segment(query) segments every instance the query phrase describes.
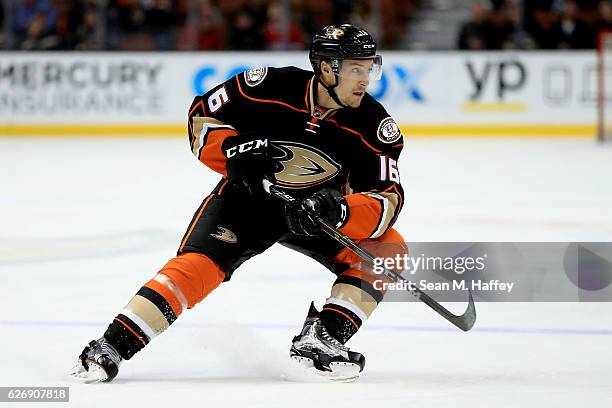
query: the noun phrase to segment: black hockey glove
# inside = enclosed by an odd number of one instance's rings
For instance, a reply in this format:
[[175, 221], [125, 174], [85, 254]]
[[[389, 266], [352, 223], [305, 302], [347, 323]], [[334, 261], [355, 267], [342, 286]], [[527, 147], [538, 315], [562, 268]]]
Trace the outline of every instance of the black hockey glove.
[[275, 180], [274, 173], [275, 164], [270, 154], [269, 143], [268, 139], [258, 138], [236, 138], [233, 145], [224, 145], [223, 148], [227, 157], [226, 166], [227, 176], [230, 181], [240, 184], [256, 199], [270, 198], [263, 188], [262, 182], [264, 177], [274, 184]]
[[285, 206], [285, 212], [287, 224], [290, 231], [294, 234], [300, 236], [316, 237], [324, 235], [318, 223], [311, 215], [319, 216], [333, 226], [338, 227], [345, 223], [349, 216], [348, 205], [343, 195], [336, 190], [325, 188], [313, 194], [311, 197], [301, 200], [297, 200]]

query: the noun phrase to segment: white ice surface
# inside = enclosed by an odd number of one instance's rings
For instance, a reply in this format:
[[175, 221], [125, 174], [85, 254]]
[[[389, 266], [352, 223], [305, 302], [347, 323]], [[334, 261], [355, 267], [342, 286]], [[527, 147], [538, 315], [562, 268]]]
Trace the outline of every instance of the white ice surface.
[[[185, 141], [177, 139], [59, 139], [0, 139], [0, 386], [70, 386], [70, 407], [144, 406], [167, 407], [366, 407], [612, 407], [612, 307], [610, 303], [499, 304], [477, 303], [479, 316], [475, 328], [467, 333], [457, 331], [421, 303], [383, 304], [348, 345], [366, 355], [366, 370], [358, 382], [350, 384], [303, 383], [283, 381], [290, 339], [300, 328], [310, 300], [322, 305], [334, 277], [308, 258], [277, 246], [242, 266], [229, 283], [223, 285], [125, 365], [113, 384], [84, 385], [71, 382], [65, 375], [86, 343], [98, 336], [134, 293], [173, 255], [187, 225], [203, 196], [215, 185], [217, 177], [194, 160]], [[408, 140], [400, 164], [407, 204], [395, 227], [410, 241], [612, 241], [612, 149], [586, 140]]]

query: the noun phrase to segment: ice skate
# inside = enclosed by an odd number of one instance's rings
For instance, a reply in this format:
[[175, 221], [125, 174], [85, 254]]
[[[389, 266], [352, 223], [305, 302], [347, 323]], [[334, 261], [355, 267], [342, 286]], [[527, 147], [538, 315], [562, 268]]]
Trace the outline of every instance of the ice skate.
[[310, 371], [320, 376], [337, 381], [352, 381], [358, 378], [365, 365], [365, 357], [361, 354], [350, 350], [329, 334], [319, 317], [316, 309], [312, 303], [301, 333], [294, 338], [290, 353], [291, 359]]
[[123, 359], [121, 357], [114, 347], [108, 343], [104, 337], [97, 340], [92, 340], [84, 349], [78, 359], [77, 363], [72, 369], [69, 374], [78, 381], [86, 383], [105, 382], [109, 382], [117, 376], [119, 367]]

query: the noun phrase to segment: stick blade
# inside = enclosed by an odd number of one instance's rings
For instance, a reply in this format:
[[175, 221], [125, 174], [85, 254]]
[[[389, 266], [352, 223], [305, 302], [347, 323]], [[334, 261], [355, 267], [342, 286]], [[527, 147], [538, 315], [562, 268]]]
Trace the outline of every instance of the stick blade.
[[469, 294], [468, 305], [466, 311], [462, 315], [458, 316], [453, 316], [452, 320], [449, 321], [459, 328], [464, 331], [468, 331], [474, 326], [477, 316], [475, 306], [473, 299], [472, 292], [468, 290]]

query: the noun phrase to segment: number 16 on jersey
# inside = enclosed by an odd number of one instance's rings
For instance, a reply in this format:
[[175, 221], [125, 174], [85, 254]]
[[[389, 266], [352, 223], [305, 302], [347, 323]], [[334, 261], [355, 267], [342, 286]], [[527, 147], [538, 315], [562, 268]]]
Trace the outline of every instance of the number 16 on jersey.
[[388, 180], [399, 184], [400, 182], [399, 172], [396, 160], [395, 160], [383, 155], [379, 155], [380, 165], [380, 181], [386, 181]]

